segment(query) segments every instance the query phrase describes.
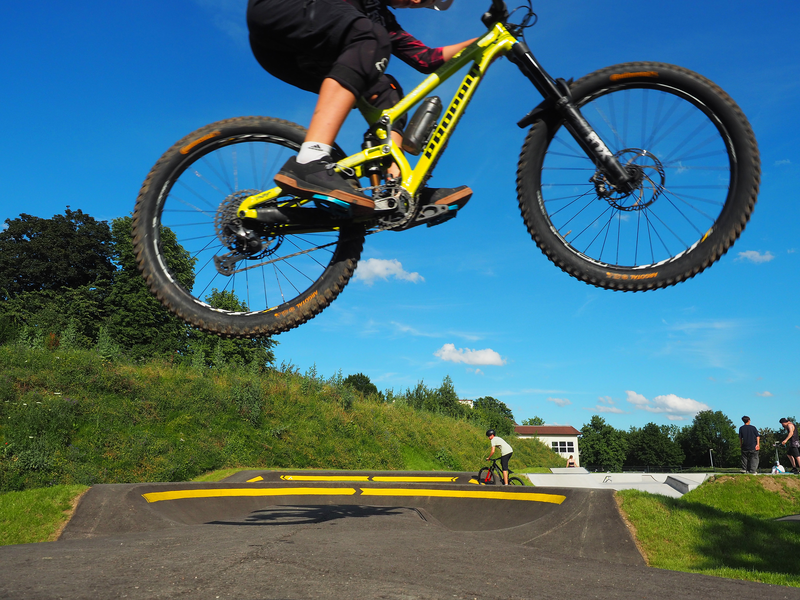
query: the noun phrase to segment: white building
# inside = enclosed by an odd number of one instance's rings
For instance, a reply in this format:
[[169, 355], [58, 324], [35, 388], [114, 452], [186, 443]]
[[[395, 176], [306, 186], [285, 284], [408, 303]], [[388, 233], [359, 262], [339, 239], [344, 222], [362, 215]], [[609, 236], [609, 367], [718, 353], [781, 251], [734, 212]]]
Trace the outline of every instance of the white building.
[[515, 430], [517, 437], [521, 439], [534, 438], [539, 438], [540, 440], [566, 459], [571, 455], [576, 460], [576, 466], [580, 466], [580, 456], [578, 444], [578, 437], [581, 433], [580, 431], [571, 426], [516, 426]]

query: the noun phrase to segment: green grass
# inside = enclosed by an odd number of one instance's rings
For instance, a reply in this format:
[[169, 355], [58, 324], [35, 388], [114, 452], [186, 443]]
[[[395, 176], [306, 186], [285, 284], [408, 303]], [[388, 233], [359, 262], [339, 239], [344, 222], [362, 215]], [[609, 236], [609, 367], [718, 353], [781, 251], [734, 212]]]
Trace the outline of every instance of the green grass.
[[[324, 380], [315, 374], [301, 375], [289, 370], [254, 373], [239, 369], [201, 369], [158, 361], [142, 365], [107, 363], [92, 352], [31, 350], [2, 346], [0, 350], [0, 492], [70, 484], [187, 481], [213, 470], [241, 468], [313, 468], [320, 469], [478, 471], [489, 448], [483, 426], [460, 419], [413, 409], [407, 405], [385, 403], [376, 397], [366, 398], [343, 384], [340, 376]], [[564, 461], [538, 440], [514, 440], [514, 470], [558, 465]]]
[[[242, 469], [305, 469], [478, 471], [489, 448], [482, 425], [364, 396], [342, 384], [342, 377], [321, 378], [314, 372], [302, 376], [290, 368], [257, 374], [243, 369], [202, 369], [156, 361], [144, 364], [109, 363], [93, 352], [37, 350], [0, 345], [0, 514], [3, 520], [1, 544], [51, 540], [63, 522], [71, 499], [92, 484], [173, 481], [218, 481]], [[515, 440], [513, 467], [521, 471], [559, 465], [565, 461], [537, 440]]]
[[0, 545], [21, 544], [55, 540], [63, 526], [71, 515], [76, 499], [87, 490], [86, 486], [74, 485], [49, 487], [15, 492], [0, 493]]
[[800, 587], [800, 574], [796, 565], [800, 554], [800, 521], [778, 522], [776, 518], [800, 513], [800, 481], [787, 476], [743, 476], [717, 476], [681, 498], [676, 499], [633, 490], [618, 491], [622, 510], [635, 529], [638, 542], [650, 565], [659, 568], [788, 586]]
[[191, 481], [196, 482], [218, 482], [243, 470], [248, 470], [250, 469], [234, 468], [228, 468], [226, 469], [220, 469], [208, 472], [193, 478]]

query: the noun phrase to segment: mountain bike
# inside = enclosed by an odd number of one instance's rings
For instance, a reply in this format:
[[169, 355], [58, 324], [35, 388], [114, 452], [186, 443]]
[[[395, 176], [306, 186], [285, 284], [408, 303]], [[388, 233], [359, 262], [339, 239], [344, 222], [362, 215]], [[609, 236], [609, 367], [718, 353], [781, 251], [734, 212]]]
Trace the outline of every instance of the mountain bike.
[[[573, 82], [549, 76], [524, 41], [524, 32], [538, 20], [529, 0], [510, 14], [504, 1], [494, 0], [482, 20], [488, 31], [420, 83], [395, 106], [381, 112], [362, 101], [357, 105], [368, 126], [361, 151], [349, 155], [336, 146], [334, 159], [357, 187], [372, 196], [380, 210], [369, 216], [355, 216], [333, 199], [321, 195], [290, 196], [274, 185], [273, 176], [304, 140], [305, 129], [291, 122], [267, 117], [235, 117], [206, 126], [177, 141], [155, 164], [140, 189], [133, 216], [133, 240], [138, 265], [150, 289], [167, 308], [193, 326], [222, 336], [254, 337], [287, 331], [316, 316], [338, 296], [354, 273], [367, 235], [440, 224], [456, 216], [462, 205], [425, 204], [419, 195], [491, 64], [503, 55], [513, 62], [544, 99], [516, 124], [529, 129], [519, 157], [516, 182], [520, 213], [534, 242], [555, 265], [582, 282], [610, 290], [643, 291], [671, 286], [695, 276], [719, 259], [739, 237], [755, 205], [760, 181], [760, 158], [755, 136], [742, 110], [718, 85], [684, 68], [655, 62], [632, 62], [600, 69]], [[463, 69], [467, 72], [445, 111], [433, 91]], [[404, 151], [391, 142], [392, 125], [418, 105], [405, 133]], [[386, 175], [392, 162], [400, 167], [399, 179]], [[413, 168], [407, 155], [418, 157]]]
[[[501, 458], [490, 458], [491, 466], [481, 468], [477, 477], [479, 484], [493, 485], [496, 484], [503, 485], [503, 472], [501, 466], [498, 464]], [[509, 485], [524, 485], [523, 481], [517, 477], [511, 477], [512, 472], [509, 468]]]

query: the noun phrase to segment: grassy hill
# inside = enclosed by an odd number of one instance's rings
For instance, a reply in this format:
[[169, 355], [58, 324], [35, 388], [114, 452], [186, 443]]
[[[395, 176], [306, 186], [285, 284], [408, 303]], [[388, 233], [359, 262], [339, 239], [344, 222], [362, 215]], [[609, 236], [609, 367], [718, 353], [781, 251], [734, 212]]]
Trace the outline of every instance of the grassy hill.
[[800, 521], [776, 521], [781, 517], [800, 514], [800, 478], [789, 475], [774, 476], [726, 475], [713, 477], [681, 498], [671, 498], [628, 489], [617, 493], [621, 509], [633, 526], [638, 543], [650, 566], [667, 569], [789, 586], [800, 587], [800, 573], [797, 563], [800, 552]]
[[[87, 351], [54, 351], [1, 346], [0, 355], [0, 491], [19, 490], [55, 485], [158, 481], [186, 481], [210, 470], [235, 467], [417, 470], [478, 470], [489, 447], [482, 428], [465, 421], [384, 402], [377, 396], [366, 398], [345, 384], [339, 375], [326, 380], [313, 374], [302, 375], [290, 368], [257, 373], [238, 368], [220, 370], [159, 362], [128, 364], [104, 361], [98, 354]], [[515, 440], [512, 468], [518, 471], [540, 467], [563, 466], [564, 460], [537, 440]]]

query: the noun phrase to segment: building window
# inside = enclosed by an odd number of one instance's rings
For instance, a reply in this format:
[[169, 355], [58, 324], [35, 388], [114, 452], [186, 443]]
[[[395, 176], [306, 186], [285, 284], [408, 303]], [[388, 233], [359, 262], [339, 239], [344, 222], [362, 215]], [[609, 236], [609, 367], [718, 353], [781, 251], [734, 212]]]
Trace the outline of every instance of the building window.
[[553, 451], [566, 454], [574, 454], [574, 442], [570, 441], [558, 441], [560, 442], [552, 441], [552, 447]]

